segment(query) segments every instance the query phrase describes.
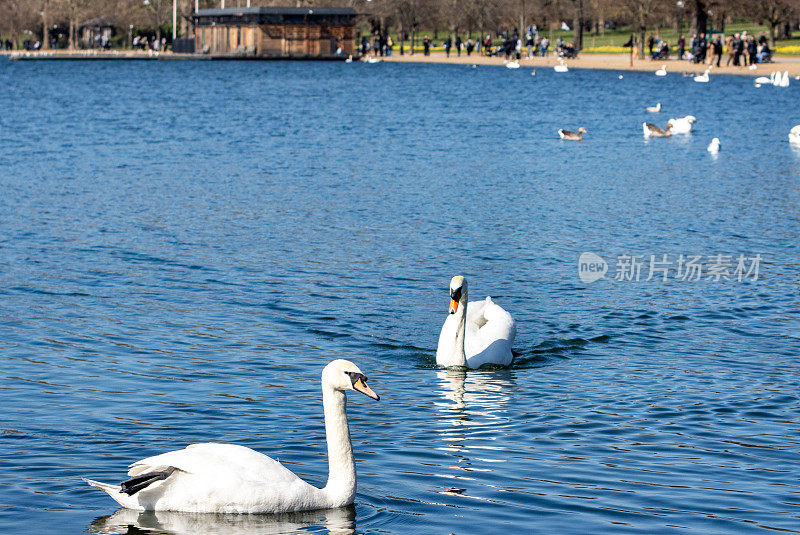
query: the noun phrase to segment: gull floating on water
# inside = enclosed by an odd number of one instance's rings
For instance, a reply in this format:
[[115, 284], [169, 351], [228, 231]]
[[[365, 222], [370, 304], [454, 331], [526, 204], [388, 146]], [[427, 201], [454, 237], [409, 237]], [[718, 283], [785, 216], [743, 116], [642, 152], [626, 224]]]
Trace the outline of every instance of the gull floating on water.
[[707, 149], [708, 152], [714, 154], [718, 153], [720, 149], [720, 142], [719, 138], [715, 137], [716, 138], [713, 138]]
[[569, 140], [582, 141], [582, 133], [588, 133], [584, 127], [579, 127], [578, 131], [576, 132], [561, 129], [557, 130], [559, 135], [562, 140]]
[[655, 106], [650, 106], [646, 107], [646, 111], [648, 112], [655, 113], [659, 113], [661, 110], [661, 104], [660, 102]]
[[643, 122], [643, 132], [645, 138], [656, 137], [670, 137], [672, 125], [670, 124], [667, 125], [666, 129], [663, 129], [651, 123]]

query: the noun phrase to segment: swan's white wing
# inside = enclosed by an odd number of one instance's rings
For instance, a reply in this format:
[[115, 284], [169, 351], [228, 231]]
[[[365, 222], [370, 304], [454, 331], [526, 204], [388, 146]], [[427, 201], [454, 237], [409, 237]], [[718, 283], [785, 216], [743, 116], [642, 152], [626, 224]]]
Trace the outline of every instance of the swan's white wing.
[[510, 365], [513, 360], [511, 347], [516, 334], [515, 322], [510, 314], [501, 307], [495, 304], [488, 296], [479, 309], [480, 317], [472, 317], [473, 321], [468, 321], [465, 342], [465, 350], [468, 368], [477, 368], [484, 364]]
[[[324, 507], [322, 493], [296, 476], [277, 461], [246, 447], [235, 445], [206, 443], [191, 445], [184, 449], [168, 452], [133, 463], [129, 471], [130, 477], [173, 467], [177, 469], [166, 479], [152, 484], [127, 499], [117, 501], [126, 507], [131, 507], [130, 499], [134, 500], [136, 510], [164, 510], [192, 512], [240, 513], [281, 512]], [[112, 498], [117, 499], [110, 491]]]

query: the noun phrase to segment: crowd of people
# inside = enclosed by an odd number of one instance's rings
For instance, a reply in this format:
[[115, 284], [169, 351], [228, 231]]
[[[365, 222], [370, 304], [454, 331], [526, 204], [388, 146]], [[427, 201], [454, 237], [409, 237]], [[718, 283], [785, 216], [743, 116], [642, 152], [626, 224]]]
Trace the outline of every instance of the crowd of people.
[[165, 49], [167, 44], [167, 39], [163, 36], [159, 41], [155, 36], [151, 37], [137, 35], [132, 38], [132, 47], [135, 49], [159, 51]]
[[[520, 59], [524, 56], [529, 59], [537, 56], [546, 57], [551, 54], [551, 42], [549, 38], [540, 34], [536, 25], [529, 25], [523, 36], [516, 30], [496, 33], [494, 39], [491, 34], [487, 34], [484, 39], [473, 39], [469, 35], [465, 41], [459, 33], [454, 36], [449, 35], [441, 41], [442, 46], [447, 57], [453, 54], [470, 56], [474, 53], [489, 56], [503, 56], [507, 59], [511, 58]], [[362, 36], [360, 42], [360, 51], [362, 55], [372, 54], [376, 56], [390, 56], [395, 46], [390, 36], [375, 35], [371, 41], [366, 36]], [[553, 52], [561, 57], [577, 57], [578, 49], [572, 44], [559, 38], [554, 43]], [[424, 35], [422, 41], [423, 54], [427, 56], [436, 45], [434, 41], [428, 35]], [[401, 55], [406, 53], [402, 42], [399, 50]]]
[[[708, 36], [704, 33], [693, 34], [688, 43], [684, 35], [680, 35], [677, 45], [677, 59], [686, 60], [696, 63], [720, 66], [724, 52], [728, 55], [725, 66], [745, 66], [772, 61], [772, 51], [769, 46], [766, 35], [762, 33], [758, 39], [751, 35], [745, 30], [741, 33], [735, 33], [724, 38], [721, 33]], [[669, 43], [650, 34], [646, 41], [650, 59], [656, 60], [669, 58], [670, 52]]]

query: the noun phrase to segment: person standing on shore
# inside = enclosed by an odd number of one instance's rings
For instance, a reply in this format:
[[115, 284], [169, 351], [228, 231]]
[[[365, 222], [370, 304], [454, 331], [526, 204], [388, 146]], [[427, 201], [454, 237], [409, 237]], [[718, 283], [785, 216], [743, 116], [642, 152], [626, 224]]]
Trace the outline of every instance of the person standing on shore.
[[457, 54], [460, 58], [462, 46], [462, 43], [463, 45], [460, 35], [457, 35], [455, 41], [455, 46], [457, 53]]
[[472, 37], [469, 37], [466, 43], [466, 49], [468, 58], [471, 54], [475, 46], [471, 38]]
[[682, 60], [684, 56], [686, 43], [685, 38], [683, 34], [681, 34], [678, 41], [678, 60]]
[[491, 50], [492, 42], [491, 37], [488, 33], [485, 40], [484, 49], [484, 54], [488, 56], [491, 56]]
[[714, 64], [714, 57], [716, 57], [716, 66], [719, 67], [720, 65], [721, 58], [723, 51], [723, 47], [722, 42], [720, 36], [716, 36], [712, 42], [712, 55], [711, 59], [710, 64]]
[[452, 44], [452, 40], [449, 36], [444, 40], [443, 45], [446, 53], [446, 57], [449, 58], [450, 56], [450, 52]]
[[529, 30], [526, 34], [526, 40], [527, 58], [530, 59], [534, 56], [533, 55], [534, 37], [530, 31]]
[[542, 57], [548, 57], [549, 55], [549, 44], [550, 44], [549, 40], [546, 36], [542, 38], [541, 43], [541, 53]]
[[727, 63], [726, 61], [726, 66], [730, 66], [730, 64], [734, 61], [735, 51], [733, 44], [734, 40], [733, 36], [728, 36], [726, 39], [725, 46], [727, 50], [728, 56]]
[[423, 43], [424, 55], [429, 57], [430, 53], [430, 42], [429, 38], [426, 34], [423, 39]]
[[757, 62], [757, 47], [755, 39], [753, 36], [748, 36], [747, 45], [747, 52], [749, 56], [750, 65], [755, 65]]
[[744, 49], [744, 44], [740, 38], [738, 32], [733, 35], [733, 66], [738, 68], [741, 64], [742, 52]]
[[706, 57], [707, 59], [708, 43], [705, 33], [701, 33], [699, 40], [700, 56], [697, 63], [705, 63]]

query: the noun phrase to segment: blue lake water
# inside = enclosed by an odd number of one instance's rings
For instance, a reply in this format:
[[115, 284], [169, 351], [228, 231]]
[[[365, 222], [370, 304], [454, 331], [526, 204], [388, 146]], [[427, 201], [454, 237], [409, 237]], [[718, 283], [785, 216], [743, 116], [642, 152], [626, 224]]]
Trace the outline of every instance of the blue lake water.
[[[800, 531], [800, 275], [800, 154], [785, 137], [800, 120], [797, 104], [800, 87], [754, 89], [750, 77], [714, 76], [708, 85], [675, 74], [662, 79], [647, 73], [537, 70], [462, 66], [271, 62], [14, 62], [0, 60], [0, 533], [127, 533], [130, 526], [159, 533], [496, 533], [501, 529], [543, 533]], [[367, 375], [381, 402], [351, 394], [348, 408], [359, 478], [356, 505], [342, 510], [272, 517], [127, 513], [79, 478], [118, 482], [134, 460], [196, 442], [219, 441], [245, 445], [275, 457], [313, 484], [325, 484], [327, 468], [318, 373], [333, 358], [351, 358]], [[469, 278], [471, 300], [490, 295], [517, 318], [516, 361], [509, 369], [454, 371], [437, 370], [433, 353], [447, 312], [449, 279], [457, 273]], [[693, 135], [644, 141], [640, 124], [690, 114], [698, 118]], [[590, 251], [608, 261], [606, 278], [587, 284], [578, 277], [578, 256]], [[688, 280], [678, 255], [702, 257], [702, 280]], [[589, 131], [582, 143], [561, 142], [555, 130], [583, 126]], [[624, 254], [642, 260], [639, 280], [622, 280]], [[760, 271], [737, 281], [738, 255]], [[651, 255], [669, 263], [649, 281]], [[723, 141], [717, 158], [704, 150], [713, 136]], [[713, 280], [710, 263], [729, 279]], [[660, 100], [661, 115], [643, 112]]]

